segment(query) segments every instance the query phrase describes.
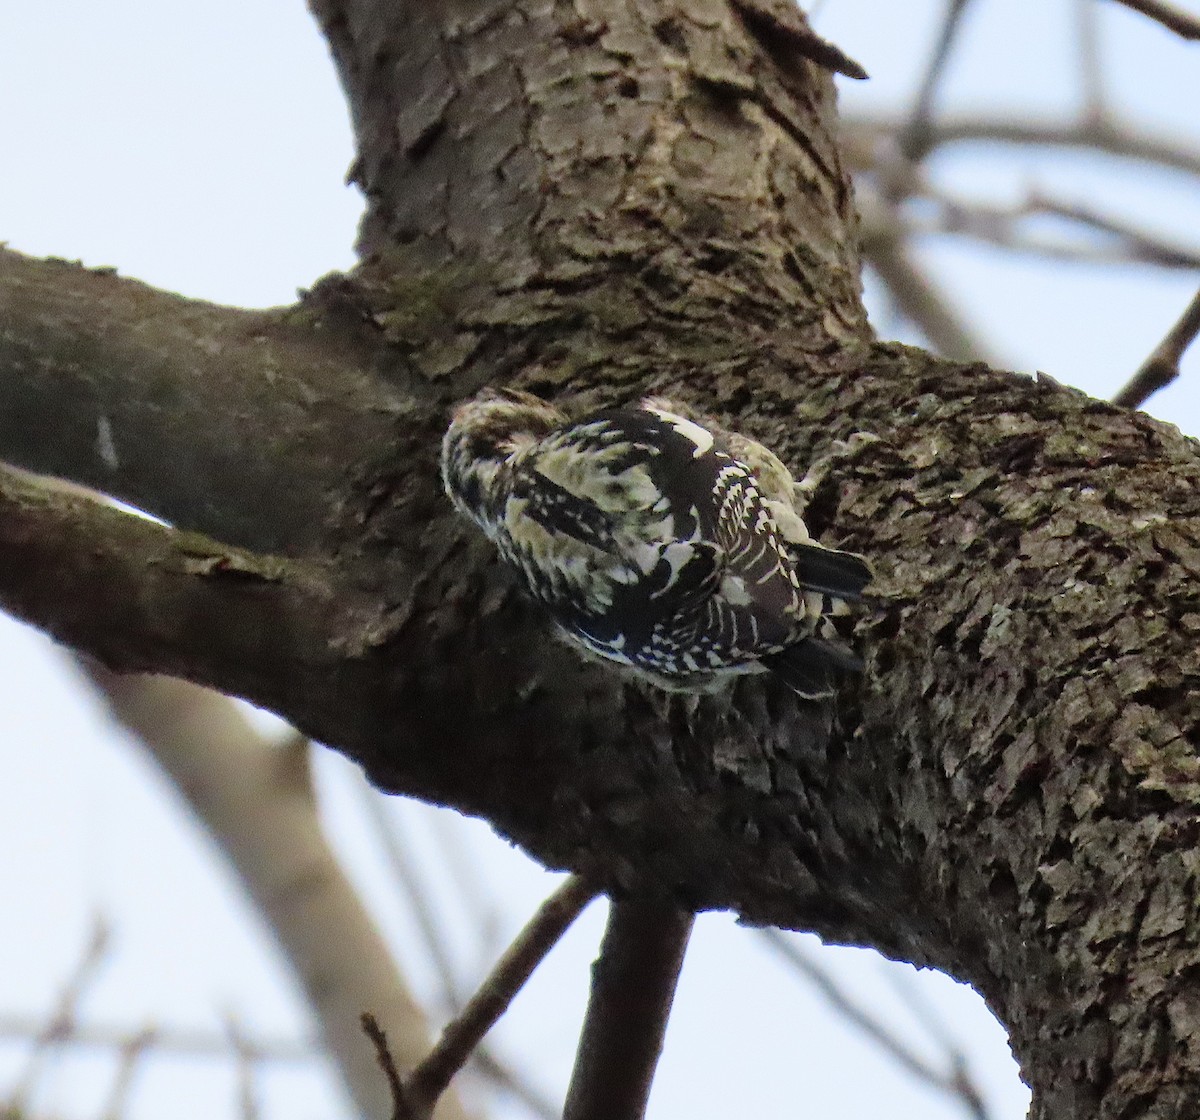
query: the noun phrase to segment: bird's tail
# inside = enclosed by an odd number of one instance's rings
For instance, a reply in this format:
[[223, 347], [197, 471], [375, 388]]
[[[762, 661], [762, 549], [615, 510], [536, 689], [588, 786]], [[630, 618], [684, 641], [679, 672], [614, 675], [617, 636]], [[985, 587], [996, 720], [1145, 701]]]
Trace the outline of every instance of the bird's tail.
[[763, 664], [773, 672], [800, 696], [809, 699], [820, 699], [834, 694], [838, 678], [844, 675], [860, 673], [864, 664], [853, 652], [839, 642], [817, 637], [808, 637], [776, 654], [763, 658]]
[[861, 600], [863, 591], [872, 578], [872, 572], [864, 559], [853, 553], [832, 549], [813, 543], [789, 543], [788, 547], [793, 557], [800, 583], [807, 590], [819, 592], [844, 601], [855, 602]]

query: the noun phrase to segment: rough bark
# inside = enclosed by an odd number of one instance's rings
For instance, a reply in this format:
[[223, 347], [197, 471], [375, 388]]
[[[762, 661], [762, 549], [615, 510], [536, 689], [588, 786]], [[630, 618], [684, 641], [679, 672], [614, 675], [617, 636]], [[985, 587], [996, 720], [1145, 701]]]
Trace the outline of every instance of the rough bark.
[[[1174, 1117], [1200, 1112], [1197, 868], [1200, 720], [1200, 455], [1176, 430], [1056, 385], [871, 341], [860, 304], [852, 195], [837, 151], [831, 79], [718, 0], [396, 4], [393, 0], [313, 0], [346, 87], [360, 147], [356, 175], [369, 200], [356, 275], [322, 284], [298, 308], [261, 317], [284, 368], [231, 343], [235, 375], [196, 376], [209, 338], [236, 338], [242, 312], [201, 309], [214, 325], [166, 337], [142, 375], [121, 372], [141, 320], [166, 300], [128, 282], [59, 267], [61, 285], [25, 282], [41, 265], [0, 255], [2, 321], [42, 322], [15, 364], [0, 335], [0, 456], [91, 483], [106, 482], [89, 456], [99, 406], [72, 390], [71, 372], [100, 387], [111, 432], [152, 449], [152, 467], [108, 488], [181, 526], [210, 534], [203, 554], [240, 556], [231, 575], [225, 565], [176, 563], [188, 543], [162, 528], [137, 580], [137, 551], [88, 549], [90, 513], [7, 487], [0, 527], [0, 603], [117, 666], [160, 667], [253, 699], [360, 761], [377, 783], [483, 816], [546, 864], [595, 874], [612, 890], [809, 930], [943, 969], [976, 985], [1009, 1027], [1040, 1119]], [[556, 646], [485, 544], [451, 516], [437, 483], [436, 447], [451, 404], [488, 381], [515, 382], [578, 410], [652, 390], [681, 398], [770, 444], [796, 468], [827, 467], [807, 516], [814, 533], [871, 557], [879, 603], [855, 634], [869, 669], [829, 710], [802, 704], [761, 678], [693, 704], [645, 693]], [[222, 594], [263, 644], [178, 626], [164, 638], [162, 616], [208, 610]], [[186, 405], [188, 424], [156, 423], [141, 382]], [[64, 552], [74, 594], [52, 594], [36, 568]], [[125, 594], [80, 601], [117, 571]], [[173, 463], [222, 464], [189, 484]], [[298, 558], [244, 558], [238, 545]], [[23, 385], [46, 370], [40, 397]]]

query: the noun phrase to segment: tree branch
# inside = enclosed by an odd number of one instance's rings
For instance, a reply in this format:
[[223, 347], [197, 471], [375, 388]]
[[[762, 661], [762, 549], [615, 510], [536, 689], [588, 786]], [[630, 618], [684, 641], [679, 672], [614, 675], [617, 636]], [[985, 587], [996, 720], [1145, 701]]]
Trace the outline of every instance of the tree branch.
[[1161, 0], [1114, 0], [1122, 5], [1146, 16], [1187, 40], [1200, 40], [1200, 18], [1182, 11], [1174, 5]]
[[423, 1058], [406, 1080], [402, 1090], [405, 1106], [413, 1120], [425, 1120], [456, 1074], [471, 1057], [484, 1037], [500, 1018], [540, 963], [596, 895], [596, 888], [581, 876], [573, 876], [558, 888], [543, 904], [502, 956], [487, 978], [460, 1013], [445, 1028], [433, 1049]]
[[[364, 782], [359, 787], [359, 802], [375, 833], [389, 864], [394, 883], [407, 900], [425, 952], [440, 982], [442, 1004], [457, 1014], [463, 1010], [468, 998], [462, 991], [450, 958], [448, 946], [450, 930], [436, 907], [411, 845], [411, 838], [402, 834], [399, 817], [387, 811], [384, 797]], [[476, 874], [467, 851], [455, 851], [453, 845], [462, 838], [451, 828], [441, 839], [452, 877], [458, 877], [459, 899], [475, 917], [466, 924], [479, 930], [481, 944], [486, 946], [495, 930], [494, 900], [490, 899], [488, 888]], [[556, 1120], [558, 1108], [512, 1070], [480, 1040], [468, 1056], [478, 1071], [523, 1103], [534, 1115]], [[446, 824], [446, 817], [436, 817], [433, 822]]]
[[[1054, 147], [1102, 152], [1117, 157], [1200, 176], [1200, 151], [1189, 137], [1154, 132], [1113, 116], [1081, 121], [1061, 121], [1018, 120], [1007, 117], [978, 114], [945, 115], [930, 123], [926, 141], [929, 150], [966, 143], [992, 143], [1010, 146]], [[890, 114], [857, 113], [843, 118], [842, 129], [853, 166], [859, 168], [871, 167], [882, 142], [900, 125], [900, 118]]]
[[917, 260], [914, 249], [901, 230], [897, 218], [879, 213], [872, 215], [868, 209], [864, 215], [863, 250], [865, 258], [879, 277], [899, 312], [922, 333], [932, 347], [944, 356], [962, 361], [989, 361], [991, 349], [958, 311], [949, 294], [939, 286]]
[[31, 1044], [24, 1070], [3, 1104], [4, 1115], [22, 1116], [29, 1110], [31, 1100], [50, 1061], [53, 1050], [70, 1038], [73, 1033], [79, 1007], [88, 989], [95, 981], [111, 946], [111, 930], [102, 915], [97, 915], [90, 935], [78, 962], [63, 988], [52, 1011], [32, 1033]]
[[[1079, 204], [1062, 201], [1035, 189], [1016, 204], [1002, 206], [952, 195], [927, 184], [914, 185], [905, 197], [918, 199], [937, 208], [935, 213], [919, 218], [909, 217], [896, 205], [888, 219], [897, 231], [891, 235], [907, 237], [935, 234], [969, 237], [1016, 252], [1033, 253], [1050, 259], [1137, 262], [1170, 269], [1196, 270], [1200, 265], [1200, 250], [1162, 237], [1122, 219], [1111, 217]], [[1049, 216], [1078, 227], [1073, 237], [1022, 229], [1026, 219]], [[871, 212], [871, 190], [863, 190], [865, 213]], [[867, 235], [878, 241], [881, 235], [872, 229]]]
[[593, 968], [591, 994], [562, 1120], [643, 1120], [694, 916], [675, 907], [646, 901], [614, 901], [598, 959]]
[[301, 307], [288, 311], [245, 311], [186, 299], [116, 275], [112, 269], [89, 270], [71, 262], [32, 259], [0, 245], [0, 460], [92, 487], [177, 525], [259, 550], [295, 553], [310, 550], [325, 532], [336, 499], [362, 462], [360, 456], [396, 439], [396, 427], [413, 419], [405, 399], [369, 372], [365, 341], [377, 333], [334, 280], [318, 286]]
[[1172, 382], [1179, 376], [1181, 360], [1184, 354], [1200, 333], [1200, 292], [1198, 292], [1178, 320], [1130, 380], [1113, 398], [1114, 403], [1125, 407], [1140, 408], [1151, 395]]
[[969, 0], [950, 0], [931, 59], [922, 77], [912, 113], [907, 123], [896, 133], [899, 150], [910, 161], [918, 161], [926, 151], [933, 115], [933, 109], [938, 85], [944, 75], [948, 61], [962, 24], [962, 19], [969, 5]]
[[[350, 391], [363, 431], [329, 416], [318, 442], [349, 462], [317, 504], [329, 512], [313, 565], [279, 571], [205, 541], [199, 572], [163, 543], [74, 507], [34, 517], [28, 495], [0, 508], [0, 589], [24, 617], [114, 659], [190, 674], [256, 700], [361, 761], [377, 784], [482, 815], [548, 866], [584, 870], [618, 897], [671, 897], [684, 909], [731, 907], [753, 923], [798, 926], [948, 970], [976, 985], [1005, 1018], [1035, 1094], [1034, 1119], [1200, 1112], [1200, 1055], [1190, 1044], [1198, 921], [1194, 908], [1200, 674], [1194, 589], [1200, 566], [1200, 453], [1173, 428], [1054, 385], [870, 341], [861, 303], [851, 190], [836, 133], [831, 79], [813, 66], [783, 66], [722, 0], [643, 7], [599, 0], [583, 23], [570, 5], [348, 0], [315, 0], [347, 89], [360, 147], [357, 170], [370, 202], [350, 304], [379, 333], [347, 368], [412, 406], [383, 423]], [[449, 407], [488, 382], [533, 389], [579, 412], [658, 391], [766, 442], [800, 475], [821, 468], [805, 517], [817, 538], [868, 553], [875, 564], [874, 608], [859, 615], [854, 641], [868, 667], [830, 706], [806, 705], [759, 677], [706, 697], [663, 697], [555, 646], [490, 549], [450, 515], [437, 476], [437, 447]], [[274, 499], [301, 477], [288, 470], [287, 418], [268, 405], [275, 473]], [[152, 604], [196, 608], [216, 637], [207, 658], [186, 614], [156, 619], [142, 602], [144, 581]], [[1139, 152], [1115, 125], [1065, 131], [1063, 142]], [[85, 440], [102, 462], [121, 455], [122, 431], [89, 420]], [[139, 573], [123, 556], [152, 545], [166, 555]], [[67, 579], [56, 598], [50, 578], [27, 569], [45, 562]], [[189, 404], [200, 444], [215, 427]], [[219, 500], [247, 508], [228, 481]], [[1170, 1062], [1146, 1079], [1146, 1054]], [[50, 396], [35, 416], [50, 431]], [[181, 362], [178, 392], [193, 384]]]
[[14, 616], [35, 622], [57, 639], [122, 668], [165, 672], [212, 684], [232, 693], [257, 693], [267, 665], [285, 665], [302, 680], [330, 671], [342, 655], [333, 648], [341, 641], [354, 641], [345, 592], [335, 586], [328, 565], [259, 555], [169, 527], [0, 466], [0, 604]]
[[945, 1040], [949, 1072], [940, 1071], [906, 1043], [896, 1032], [842, 989], [829, 971], [780, 930], [765, 929], [759, 932], [764, 940], [781, 955], [790, 967], [810, 982], [826, 1000], [840, 1018], [855, 1026], [895, 1062], [918, 1080], [962, 1105], [973, 1120], [989, 1120], [980, 1092], [967, 1076], [961, 1052]]
[[[117, 718], [141, 743], [195, 812], [230, 863], [277, 940], [313, 1008], [326, 1047], [335, 1062], [358, 1112], [365, 1117], [383, 1117], [390, 1100], [360, 1030], [360, 1016], [366, 1009], [387, 1025], [403, 1065], [415, 1065], [428, 1047], [429, 1026], [375, 926], [327, 844], [318, 817], [308, 769], [308, 744], [299, 739], [283, 748], [264, 741], [228, 699], [180, 682], [161, 678], [120, 676], [86, 662], [84, 667]], [[466, 1120], [461, 1104], [449, 1094], [440, 1105], [439, 1120]]]

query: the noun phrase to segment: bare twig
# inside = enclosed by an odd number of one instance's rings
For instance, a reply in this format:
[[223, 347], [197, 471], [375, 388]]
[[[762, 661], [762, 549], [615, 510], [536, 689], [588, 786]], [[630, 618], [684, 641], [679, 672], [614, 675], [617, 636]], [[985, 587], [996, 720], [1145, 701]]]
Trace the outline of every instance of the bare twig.
[[244, 1044], [239, 1026], [233, 1017], [228, 1017], [226, 1023], [227, 1031], [232, 1051], [236, 1056], [239, 1107], [242, 1120], [258, 1120], [260, 1111], [256, 1089], [258, 1064], [254, 1056]]
[[403, 1086], [403, 1096], [413, 1116], [421, 1120], [430, 1115], [435, 1104], [454, 1076], [471, 1056], [484, 1036], [505, 1011], [535, 969], [597, 893], [596, 888], [581, 876], [572, 876], [544, 903], [502, 956], [488, 977], [458, 1016], [447, 1025], [435, 1046], [413, 1071]]
[[[382, 845], [394, 876], [406, 896], [424, 946], [442, 987], [442, 999], [449, 1012], [458, 1014], [467, 1000], [446, 947], [448, 939], [439, 927], [437, 912], [424, 878], [410, 852], [412, 846], [396, 813], [389, 813], [382, 794], [360, 781], [361, 801]], [[486, 1043], [480, 1043], [470, 1058], [483, 1076], [516, 1098], [533, 1114], [553, 1120], [559, 1111], [487, 1048]], [[463, 887], [463, 897], [471, 899], [482, 916], [484, 909], [482, 884], [474, 880], [472, 890]], [[460, 885], [466, 884], [472, 872], [467, 859], [458, 851], [455, 877]], [[450, 854], [452, 833], [443, 831], [444, 850]], [[488, 910], [489, 918], [480, 918], [485, 923], [496, 920], [493, 910]]]
[[[364, 781], [359, 782], [362, 803], [384, 849], [395, 879], [407, 897], [423, 943], [441, 983], [443, 1002], [452, 1014], [461, 1012], [466, 999], [447, 949], [449, 939], [440, 925], [436, 909], [426, 882], [410, 852], [411, 844], [399, 815], [389, 811], [382, 796]], [[474, 906], [479, 920], [471, 926], [480, 930], [481, 939], [486, 939], [498, 921], [495, 909], [487, 904], [485, 890], [467, 856], [454, 846], [457, 839], [442, 814], [436, 814], [433, 821], [435, 829], [441, 823], [440, 835], [443, 850], [465, 901]], [[481, 1042], [470, 1057], [482, 1075], [517, 1099], [534, 1115], [555, 1120], [559, 1110]]]
[[121, 1048], [119, 1062], [107, 1100], [99, 1115], [105, 1120], [121, 1120], [135, 1081], [135, 1077], [154, 1041], [156, 1033], [154, 1027], [148, 1027], [129, 1038]]
[[470, 915], [470, 927], [477, 936], [477, 943], [484, 962], [491, 960], [502, 947], [502, 920], [495, 891], [487, 879], [479, 862], [468, 848], [461, 825], [465, 822], [461, 815], [439, 812], [431, 813], [429, 824], [438, 841], [439, 849], [445, 861], [448, 878], [454, 883], [462, 903]]
[[[888, 236], [903, 242], [911, 235], [934, 234], [966, 236], [1016, 252], [1032, 253], [1046, 258], [1094, 263], [1101, 261], [1133, 261], [1171, 269], [1200, 269], [1200, 248], [1170, 242], [1127, 221], [1102, 214], [1082, 204], [1056, 199], [1037, 189], [1015, 205], [997, 205], [953, 195], [922, 179], [908, 184], [907, 195], [933, 206], [935, 211], [915, 214], [885, 201], [864, 182], [860, 194], [864, 225], [864, 249], [870, 254], [872, 242]], [[1049, 234], [1026, 228], [1032, 218], [1059, 218], [1088, 234], [1104, 234], [1104, 240]]]
[[498, 1059], [486, 1046], [481, 1045], [474, 1055], [474, 1062], [481, 1073], [525, 1108], [527, 1112], [541, 1120], [558, 1120], [560, 1113], [559, 1107], [525, 1078], [518, 1075], [506, 1064]]
[[448, 951], [448, 938], [440, 927], [437, 912], [416, 862], [410, 855], [411, 843], [403, 834], [403, 825], [396, 815], [389, 812], [381, 795], [363, 780], [356, 783], [360, 792], [360, 802], [380, 842], [394, 878], [406, 897], [425, 951], [433, 964], [441, 985], [444, 1003], [448, 1009], [457, 1010], [462, 1000], [453, 964]]
[[864, 212], [863, 235], [863, 253], [902, 316], [911, 322], [942, 355], [961, 361], [982, 361], [999, 365], [992, 357], [990, 348], [958, 311], [951, 298], [921, 266], [912, 247], [900, 232], [900, 218], [893, 214], [887, 225], [869, 220]]
[[944, 1072], [931, 1065], [912, 1050], [870, 1012], [860, 1006], [839, 986], [830, 973], [780, 930], [764, 929], [759, 931], [764, 940], [781, 955], [792, 969], [803, 976], [815, 987], [840, 1016], [860, 1029], [899, 1065], [919, 1080], [952, 1097], [961, 1104], [973, 1120], [987, 1120], [987, 1113], [980, 1093], [970, 1080], [955, 1048], [949, 1054], [950, 1072]]
[[1057, 200], [1035, 190], [1023, 207], [1024, 216], [1043, 214], [1060, 217], [1124, 241], [1129, 259], [1171, 268], [1200, 268], [1200, 250], [1173, 244], [1131, 223], [1104, 215], [1084, 205]]
[[[989, 142], [1017, 147], [1062, 148], [1100, 152], [1119, 158], [1200, 176], [1200, 148], [1190, 137], [1160, 133], [1112, 115], [1098, 121], [1059, 121], [1021, 120], [1010, 117], [960, 114], [940, 117], [929, 125], [928, 151], [957, 144]], [[903, 126], [895, 114], [862, 114], [845, 116], [840, 124], [852, 165], [857, 171], [873, 167], [880, 151], [887, 151], [887, 141]]]
[[77, 1011], [89, 986], [95, 981], [109, 951], [111, 936], [108, 924], [102, 915], [96, 915], [86, 946], [70, 977], [64, 986], [53, 1012], [46, 1020], [33, 1040], [33, 1045], [25, 1071], [10, 1096], [7, 1106], [18, 1116], [27, 1110], [27, 1102], [35, 1090], [51, 1054], [72, 1033]]
[[910, 120], [897, 134], [898, 147], [907, 160], [918, 161], [927, 151], [935, 97], [938, 85], [942, 78], [969, 0], [949, 0], [949, 4], [932, 57], [920, 84]]
[[813, 985], [842, 1018], [856, 1026], [900, 1065], [919, 1079], [944, 1088], [945, 1077], [911, 1050], [869, 1012], [855, 1003], [849, 995], [841, 989], [830, 973], [783, 933], [774, 929], [758, 930], [761, 937], [782, 956], [792, 970], [800, 974]]
[[639, 901], [613, 902], [600, 954], [593, 971], [591, 994], [562, 1120], [642, 1120], [647, 1102], [694, 916], [670, 906]]
[[987, 1120], [987, 1113], [980, 1090], [971, 1079], [966, 1055], [955, 1034], [938, 1010], [931, 1004], [924, 991], [913, 979], [914, 974], [909, 970], [888, 967], [884, 971], [885, 977], [904, 1000], [908, 1011], [944, 1051], [949, 1068], [947, 1085], [951, 1092], [959, 1097], [972, 1120]]
[[[389, 1101], [358, 1023], [362, 1010], [370, 1008], [387, 1027], [402, 1063], [413, 1066], [427, 1050], [429, 1034], [426, 1018], [398, 970], [387, 947], [328, 845], [313, 801], [307, 751], [297, 739], [284, 748], [256, 732], [232, 701], [181, 682], [160, 678], [118, 676], [90, 663], [83, 665], [124, 725], [138, 736], [217, 840], [270, 926], [309, 997], [324, 1040], [360, 1113], [377, 1117]], [[466, 1112], [451, 1093], [443, 1098], [441, 1120], [462, 1120]]]
[[414, 1114], [408, 1104], [404, 1087], [389, 1046], [386, 1034], [372, 1014], [365, 1012], [361, 1016], [362, 1028], [374, 1046], [377, 1062], [385, 1077], [392, 1099], [393, 1107], [392, 1120], [410, 1120]]
[[1101, 119], [1105, 114], [1106, 102], [1103, 71], [1101, 66], [1100, 33], [1094, 0], [1075, 0], [1078, 53], [1082, 90], [1083, 112], [1085, 119]]
[[1179, 376], [1181, 361], [1184, 353], [1200, 333], [1200, 292], [1197, 292], [1183, 314], [1130, 380], [1112, 399], [1115, 404], [1137, 409], [1154, 393], [1169, 384]]
[[1181, 11], [1173, 5], [1162, 0], [1114, 0], [1117, 2], [1148, 17], [1187, 40], [1200, 40], [1200, 17]]
[[[214, 1032], [200, 1031], [151, 1029], [137, 1030], [122, 1025], [72, 1022], [68, 1031], [55, 1041], [59, 1044], [77, 1049], [87, 1048], [123, 1052], [135, 1049], [207, 1060], [229, 1058], [230, 1050], [228, 1038]], [[319, 1045], [315, 1040], [284, 1040], [247, 1038], [243, 1040], [243, 1048], [259, 1062], [298, 1063], [314, 1061], [323, 1055]], [[0, 1016], [0, 1040], [35, 1039], [43, 1029], [44, 1024], [29, 1017], [16, 1015]]]

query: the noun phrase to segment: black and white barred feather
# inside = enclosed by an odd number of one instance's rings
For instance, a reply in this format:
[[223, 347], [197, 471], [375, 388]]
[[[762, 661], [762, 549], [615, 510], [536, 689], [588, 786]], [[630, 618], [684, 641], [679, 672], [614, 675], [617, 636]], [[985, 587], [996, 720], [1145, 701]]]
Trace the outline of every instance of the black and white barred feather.
[[814, 543], [795, 509], [793, 476], [776, 456], [754, 440], [691, 420], [667, 402], [655, 401], [597, 413], [575, 422], [550, 405], [526, 393], [489, 392], [457, 409], [443, 442], [442, 471], [446, 490], [457, 509], [479, 525], [569, 639], [591, 653], [629, 667], [658, 686], [678, 691], [705, 691], [734, 675], [772, 669], [804, 697], [828, 695], [838, 675], [862, 667], [834, 631], [829, 618], [859, 597], [871, 574], [862, 558]]

